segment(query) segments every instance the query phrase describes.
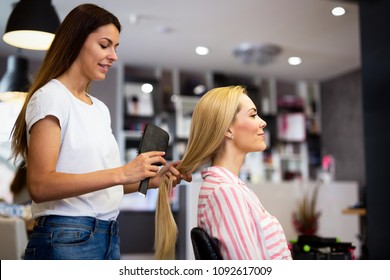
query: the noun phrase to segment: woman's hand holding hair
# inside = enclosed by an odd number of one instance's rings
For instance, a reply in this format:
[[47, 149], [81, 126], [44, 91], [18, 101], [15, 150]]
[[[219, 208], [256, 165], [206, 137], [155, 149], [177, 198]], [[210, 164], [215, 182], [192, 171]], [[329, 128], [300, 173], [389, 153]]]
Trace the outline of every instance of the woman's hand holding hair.
[[178, 161], [174, 161], [162, 167], [155, 177], [151, 178], [149, 183], [149, 187], [151, 188], [155, 188], [159, 187], [161, 182], [164, 178], [165, 176], [168, 180], [172, 180], [172, 185], [173, 187], [180, 183], [182, 179], [183, 179], [188, 182], [192, 182], [192, 175], [190, 174], [181, 174], [176, 168], [181, 162], [179, 159]]
[[155, 177], [159, 172], [159, 165], [166, 165], [166, 161], [163, 157], [166, 152], [156, 151], [150, 151], [152, 152], [147, 152], [139, 154], [136, 158], [126, 164], [122, 167], [124, 179], [123, 177], [123, 184], [130, 184], [138, 182], [146, 178]]

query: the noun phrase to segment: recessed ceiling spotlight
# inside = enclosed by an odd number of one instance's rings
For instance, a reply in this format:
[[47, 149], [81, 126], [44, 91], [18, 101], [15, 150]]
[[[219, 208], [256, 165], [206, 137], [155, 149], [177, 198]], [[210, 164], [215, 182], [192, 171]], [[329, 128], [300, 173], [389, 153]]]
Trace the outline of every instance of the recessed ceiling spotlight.
[[302, 63], [302, 59], [299, 57], [295, 57], [296, 56], [292, 57], [289, 57], [288, 59], [288, 63], [291, 65], [298, 65]]
[[332, 10], [332, 14], [335, 16], [341, 16], [345, 14], [345, 9], [341, 7], [336, 7]]
[[195, 95], [200, 95], [206, 91], [206, 86], [201, 84], [199, 85], [198, 85], [195, 87], [194, 87], [193, 91]]
[[199, 55], [207, 55], [209, 53], [209, 49], [207, 47], [199, 46], [197, 48], [196, 46], [195, 52]]
[[171, 97], [171, 101], [174, 103], [178, 102], [179, 98], [177, 94], [173, 94]]
[[142, 92], [147, 93], [151, 93], [153, 91], [153, 87], [152, 85], [148, 83], [144, 83], [141, 87]]

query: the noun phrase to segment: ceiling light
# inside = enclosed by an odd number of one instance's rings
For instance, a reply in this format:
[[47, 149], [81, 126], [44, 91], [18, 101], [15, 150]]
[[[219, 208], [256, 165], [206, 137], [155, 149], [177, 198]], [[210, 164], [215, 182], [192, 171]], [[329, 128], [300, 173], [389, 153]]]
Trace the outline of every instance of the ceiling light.
[[171, 97], [171, 101], [174, 103], [178, 102], [179, 100], [179, 96], [177, 94], [173, 94]]
[[28, 71], [28, 60], [23, 57], [15, 55], [10, 55], [7, 60], [7, 69], [5, 73], [0, 82], [0, 92], [19, 91], [27, 91], [29, 86]]
[[9, 101], [18, 98], [23, 97], [27, 91], [30, 84], [28, 76], [28, 60], [22, 56], [13, 55], [8, 57], [7, 62], [7, 69], [5, 73], [0, 82], [0, 101]]
[[143, 83], [145, 84], [142, 84], [141, 88], [142, 92], [147, 93], [151, 93], [153, 91], [153, 87], [152, 85], [148, 83]]
[[207, 55], [209, 53], [209, 49], [207, 47], [199, 46], [197, 48], [196, 46], [195, 52], [199, 55]]
[[281, 52], [281, 47], [273, 44], [259, 44], [243, 43], [236, 47], [233, 51], [234, 56], [238, 58], [242, 63], [255, 63], [262, 66], [271, 63]]
[[56, 30], [60, 24], [60, 21], [53, 6], [51, 4], [51, 0], [20, 0], [15, 6], [8, 20], [3, 38], [3, 40], [8, 44], [20, 48], [35, 50], [47, 50], [50, 46]]
[[205, 93], [206, 89], [206, 86], [202, 84], [198, 84], [200, 85], [195, 86], [193, 90], [193, 93], [196, 95], [200, 95], [204, 93]]
[[294, 57], [289, 57], [288, 59], [288, 63], [291, 65], [298, 65], [302, 63], [302, 59], [299, 57], [298, 57], [292, 56]]
[[12, 92], [4, 92], [0, 93], [0, 102], [22, 102], [26, 99], [27, 93], [28, 92], [18, 92], [14, 91]]
[[336, 7], [332, 10], [332, 14], [335, 16], [341, 16], [345, 14], [345, 9], [341, 7]]

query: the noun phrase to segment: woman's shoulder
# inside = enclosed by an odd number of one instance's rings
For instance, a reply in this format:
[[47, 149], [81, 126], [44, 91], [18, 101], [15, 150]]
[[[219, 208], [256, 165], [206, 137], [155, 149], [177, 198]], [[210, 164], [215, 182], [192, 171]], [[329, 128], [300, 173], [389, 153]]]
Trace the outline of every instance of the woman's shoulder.
[[208, 181], [213, 181], [217, 182], [221, 184], [233, 185], [234, 186], [240, 184], [241, 180], [231, 172], [225, 168], [220, 166], [212, 166], [204, 169], [203, 169], [201, 173], [203, 180]]
[[212, 166], [214, 167], [209, 167], [203, 170], [202, 173], [203, 182], [201, 187], [203, 191], [205, 191], [209, 193], [213, 193], [214, 196], [222, 192], [223, 193], [227, 192], [236, 193], [242, 193], [242, 188], [240, 187], [239, 180], [232, 174], [225, 169], [220, 167], [216, 167]]
[[88, 94], [88, 95], [91, 99], [94, 104], [100, 108], [104, 110], [107, 110], [108, 112], [108, 108], [106, 104], [102, 101], [96, 97], [92, 95]]
[[32, 97], [32, 101], [34, 99], [39, 99], [50, 100], [51, 102], [55, 102], [55, 101], [63, 103], [64, 102], [68, 99], [66, 90], [57, 80], [53, 79], [47, 83], [37, 90]]
[[62, 87], [53, 80], [52, 80], [37, 90], [32, 96], [28, 103], [26, 113], [26, 121], [29, 128], [37, 121], [41, 119], [50, 114], [60, 119], [66, 118], [70, 102], [66, 92]]
[[111, 118], [108, 106], [103, 102], [99, 99], [89, 94], [87, 95], [91, 98], [94, 108], [96, 108], [98, 112], [99, 112], [105, 116], [105, 118], [110, 120]]

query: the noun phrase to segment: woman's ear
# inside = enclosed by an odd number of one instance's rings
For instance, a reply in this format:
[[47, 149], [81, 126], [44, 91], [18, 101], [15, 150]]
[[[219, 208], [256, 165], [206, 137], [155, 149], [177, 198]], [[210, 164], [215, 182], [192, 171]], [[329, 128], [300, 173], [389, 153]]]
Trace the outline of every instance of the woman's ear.
[[227, 139], [232, 139], [233, 138], [233, 134], [229, 128], [225, 133], [225, 137], [229, 138]]

